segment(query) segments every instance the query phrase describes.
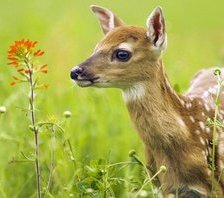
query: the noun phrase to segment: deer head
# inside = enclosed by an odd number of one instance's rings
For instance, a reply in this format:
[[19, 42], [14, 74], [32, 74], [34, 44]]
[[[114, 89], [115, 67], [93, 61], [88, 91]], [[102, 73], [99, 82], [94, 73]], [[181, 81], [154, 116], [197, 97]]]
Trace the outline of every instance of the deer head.
[[159, 62], [162, 51], [166, 48], [167, 39], [166, 38], [164, 17], [160, 7], [155, 8], [148, 18], [146, 23], [147, 27], [146, 28], [135, 26], [126, 25], [116, 16], [110, 10], [96, 6], [91, 6], [91, 8], [99, 20], [102, 29], [105, 35], [103, 39], [98, 43], [92, 55], [82, 63], [72, 69], [71, 73], [71, 77], [79, 86], [84, 87], [92, 86], [97, 87], [113, 87], [125, 89], [143, 81], [147, 80], [154, 81], [159, 68]]

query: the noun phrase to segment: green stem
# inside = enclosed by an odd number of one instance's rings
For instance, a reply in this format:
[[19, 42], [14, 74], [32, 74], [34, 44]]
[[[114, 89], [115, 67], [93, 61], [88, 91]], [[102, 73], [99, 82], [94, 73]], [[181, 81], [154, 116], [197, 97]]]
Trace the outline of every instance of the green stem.
[[[157, 172], [150, 178], [149, 174], [148, 177], [149, 178], [147, 178], [142, 186], [136, 194], [135, 198], [136, 196], [137, 198], [140, 193], [145, 187], [149, 182], [151, 186], [154, 186], [153, 185], [152, 183], [153, 179], [154, 179], [162, 172], [163, 172], [161, 169]], [[152, 196], [155, 197], [154, 192], [154, 191], [153, 187], [152, 187], [151, 188], [152, 192]]]
[[215, 164], [215, 158], [216, 152], [215, 154], [217, 143], [217, 119], [219, 111], [220, 98], [222, 83], [222, 79], [220, 78], [220, 74], [217, 74], [217, 81], [218, 85], [216, 97], [215, 102], [215, 112], [214, 116], [213, 133], [213, 138], [212, 143], [213, 141], [212, 148], [212, 186], [211, 197], [216, 197], [215, 178], [216, 165]]
[[35, 110], [34, 107], [34, 88], [33, 75], [31, 67], [30, 67], [28, 62], [27, 61], [27, 66], [28, 66], [30, 70], [29, 77], [30, 92], [30, 96], [29, 100], [30, 104], [31, 120], [33, 128], [34, 136], [34, 143], [35, 157], [35, 161], [36, 177], [37, 193], [37, 197], [40, 198], [41, 198], [41, 174], [40, 170], [39, 153], [39, 143], [38, 132], [39, 132], [37, 127], [36, 126]]
[[47, 186], [47, 188], [44, 194], [44, 197], [46, 197], [46, 193], [49, 193], [50, 191], [51, 184], [52, 182], [53, 176], [55, 165], [55, 130], [54, 126], [52, 126], [51, 131], [51, 155], [50, 166], [50, 170]]
[[140, 164], [137, 162], [117, 162], [119, 163], [110, 164], [108, 167], [110, 168], [111, 167], [123, 165], [129, 165], [136, 164]]
[[[147, 178], [144, 183], [140, 189], [137, 193], [135, 197], [137, 197], [141, 191], [148, 183], [150, 183], [150, 187], [152, 192], [152, 197], [155, 198], [154, 191], [154, 189], [151, 176], [150, 176], [148, 168], [147, 168], [143, 162], [141, 162], [141, 161], [136, 154], [132, 154], [134, 155], [132, 156], [139, 164], [143, 166], [145, 173], [146, 171]], [[153, 180], [161, 171], [159, 169], [158, 173], [159, 172], [157, 175], [157, 172], [155, 177], [153, 175]]]

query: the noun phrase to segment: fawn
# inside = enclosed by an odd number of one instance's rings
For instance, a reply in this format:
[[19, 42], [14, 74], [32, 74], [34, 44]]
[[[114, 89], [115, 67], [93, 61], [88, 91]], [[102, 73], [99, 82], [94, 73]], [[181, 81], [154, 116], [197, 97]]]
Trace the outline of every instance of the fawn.
[[[212, 130], [205, 126], [206, 118], [214, 118], [214, 101], [216, 89], [216, 80], [212, 69], [202, 70], [195, 76], [188, 91], [182, 95], [177, 94], [171, 86], [164, 70], [161, 54], [165, 50], [167, 42], [167, 38], [165, 30], [165, 23], [161, 7], [155, 8], [147, 20], [147, 28], [126, 25], [109, 10], [98, 6], [91, 6], [92, 11], [96, 14], [105, 36], [96, 47], [93, 54], [85, 61], [72, 69], [70, 76], [79, 86], [84, 87], [92, 86], [97, 87], [112, 87], [119, 88], [123, 91], [123, 96], [132, 120], [144, 144], [146, 152], [147, 166], [153, 175], [163, 164], [168, 168], [167, 173], [158, 176], [158, 184], [162, 186], [163, 196], [168, 197], [176, 194], [180, 197], [210, 197], [212, 187], [212, 183], [215, 184], [216, 197], [224, 197], [224, 174], [222, 174], [224, 167], [224, 134], [219, 128], [218, 133], [218, 145], [216, 148], [216, 173], [215, 177], [211, 177], [210, 163], [212, 143]], [[222, 95], [222, 102], [221, 107], [224, 108], [224, 96]]]

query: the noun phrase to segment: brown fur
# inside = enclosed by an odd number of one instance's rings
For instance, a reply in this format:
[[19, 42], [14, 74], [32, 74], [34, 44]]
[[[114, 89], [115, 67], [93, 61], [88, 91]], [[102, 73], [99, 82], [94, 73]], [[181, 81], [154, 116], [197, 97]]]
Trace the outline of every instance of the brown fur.
[[[200, 128], [199, 121], [205, 123], [207, 117], [213, 118], [214, 114], [213, 108], [211, 111], [207, 112], [200, 98], [196, 97], [191, 100], [187, 97], [179, 96], [173, 93], [174, 91], [164, 83], [165, 76], [163, 76], [163, 72], [161, 70], [161, 76], [158, 77], [158, 84], [148, 85], [146, 85], [147, 89], [147, 95], [139, 101], [133, 101], [128, 103], [128, 109], [139, 133], [146, 146], [148, 162], [148, 166], [154, 166], [152, 172], [155, 173], [162, 164], [168, 167], [168, 172], [164, 175], [159, 176], [160, 181], [163, 185], [163, 190], [166, 192], [171, 192], [182, 186], [189, 186], [205, 190], [207, 195], [209, 195], [211, 188], [211, 179], [209, 173], [210, 154], [207, 155], [206, 160], [202, 152], [207, 150], [211, 150], [212, 135], [211, 131], [209, 134]], [[222, 197], [223, 181], [223, 177], [219, 185], [217, 182], [218, 197]], [[181, 128], [176, 121], [176, 116], [177, 116], [182, 118], [187, 128]], [[186, 103], [190, 103], [193, 105], [188, 109], [179, 102], [182, 100]], [[206, 141], [206, 145], [202, 145], [199, 140], [200, 136]], [[194, 124], [188, 117], [193, 116], [195, 120]], [[202, 133], [199, 135], [195, 133], [196, 129]], [[205, 112], [205, 116], [201, 116], [201, 112]], [[151, 104], [154, 100], [156, 104]]]
[[[167, 173], [158, 175], [159, 183], [162, 184], [163, 193], [165, 197], [178, 191], [180, 197], [210, 197], [212, 181], [210, 166], [211, 160], [212, 136], [212, 130], [205, 126], [206, 118], [214, 118], [214, 100], [215, 94], [207, 97], [202, 95], [216, 85], [216, 80], [211, 70], [205, 70], [200, 72], [192, 82], [190, 89], [184, 95], [179, 95], [172, 89], [165, 73], [161, 57], [161, 52], [164, 47], [156, 46], [155, 42], [160, 39], [165, 38], [164, 32], [158, 30], [154, 32], [156, 40], [152, 40], [153, 34], [149, 39], [147, 29], [135, 26], [117, 25], [109, 33], [105, 27], [106, 18], [102, 18], [101, 25], [106, 35], [96, 48], [93, 55], [78, 67], [83, 68], [82, 80], [97, 79], [91, 82], [91, 86], [102, 87], [116, 87], [123, 90], [127, 105], [128, 111], [145, 146], [147, 163], [149, 168], [153, 174], [158, 171], [161, 165], [167, 166]], [[224, 156], [224, 136], [219, 129], [218, 134], [219, 144], [216, 151], [216, 177], [214, 181], [217, 193], [217, 197], [223, 197], [224, 185], [224, 174], [220, 175], [223, 170]], [[129, 46], [132, 54], [130, 61], [124, 62], [115, 61], [112, 57], [115, 50], [118, 49], [122, 42]], [[156, 18], [162, 17], [161, 10], [157, 9], [155, 12], [157, 17], [151, 18], [151, 20], [158, 20], [154, 23], [160, 21]], [[164, 26], [164, 24], [154, 24], [155, 28], [160, 28], [160, 25]], [[222, 108], [224, 108], [224, 95], [222, 95]], [[164, 46], [165, 40], [158, 42]], [[103, 8], [99, 8], [101, 13]], [[120, 20], [116, 16], [115, 20]]]

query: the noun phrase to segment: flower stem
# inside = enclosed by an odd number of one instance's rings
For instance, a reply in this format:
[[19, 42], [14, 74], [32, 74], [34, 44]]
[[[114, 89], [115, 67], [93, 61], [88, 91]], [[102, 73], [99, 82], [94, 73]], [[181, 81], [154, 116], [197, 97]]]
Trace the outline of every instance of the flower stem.
[[217, 131], [218, 123], [217, 125], [219, 109], [220, 102], [220, 98], [222, 83], [223, 82], [220, 76], [221, 72], [216, 72], [215, 74], [217, 77], [217, 85], [218, 83], [216, 96], [215, 103], [215, 111], [214, 116], [213, 133], [213, 138], [212, 143], [213, 141], [212, 148], [212, 162], [211, 166], [212, 170], [212, 184], [211, 197], [216, 197], [216, 190], [214, 180], [215, 182], [215, 173], [216, 169], [215, 158], [216, 153], [215, 153], [217, 145]]
[[[30, 104], [31, 120], [33, 128], [34, 136], [34, 141], [35, 159], [35, 163], [36, 177], [37, 193], [37, 197], [40, 198], [41, 198], [41, 174], [40, 170], [39, 153], [39, 143], [38, 132], [39, 132], [37, 127], [36, 126], [35, 112], [34, 105], [34, 88], [33, 75], [32, 70], [30, 70], [29, 77], [30, 92], [30, 96], [29, 100]], [[28, 66], [29, 68], [29, 63]]]

